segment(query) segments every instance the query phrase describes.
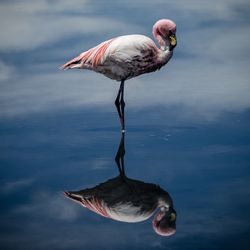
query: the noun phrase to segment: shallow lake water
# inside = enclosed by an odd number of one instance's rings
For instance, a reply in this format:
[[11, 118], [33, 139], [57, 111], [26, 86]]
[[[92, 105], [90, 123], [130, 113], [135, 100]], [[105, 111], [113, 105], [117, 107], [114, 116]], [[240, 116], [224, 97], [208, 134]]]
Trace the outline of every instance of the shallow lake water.
[[157, 107], [149, 110], [133, 111], [129, 109], [126, 114], [127, 126], [125, 141], [125, 170], [128, 177], [148, 183], [155, 183], [168, 192], [172, 199], [177, 214], [175, 234], [169, 237], [163, 237], [156, 234], [152, 227], [152, 218], [138, 223], [127, 223], [115, 221], [101, 216], [67, 199], [62, 192], [66, 190], [76, 190], [95, 186], [117, 176], [119, 172], [114, 160], [120, 141], [119, 121], [115, 112], [98, 109], [75, 109], [64, 111], [54, 111], [43, 115], [39, 114], [4, 120], [0, 124], [1, 158], [1, 186], [0, 190], [1, 200], [1, 236], [0, 241], [1, 249], [169, 249], [247, 249], [249, 245], [249, 159], [250, 119], [249, 112], [225, 115], [217, 122], [209, 123], [195, 123], [175, 121], [168, 119], [171, 115], [168, 110]]

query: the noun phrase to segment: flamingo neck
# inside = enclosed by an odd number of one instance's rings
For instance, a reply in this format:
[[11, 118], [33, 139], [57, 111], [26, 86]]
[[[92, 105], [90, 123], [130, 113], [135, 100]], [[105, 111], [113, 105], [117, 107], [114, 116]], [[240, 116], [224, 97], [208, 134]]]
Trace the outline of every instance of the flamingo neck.
[[164, 41], [160, 44], [159, 42], [160, 46], [160, 49], [164, 52], [169, 52], [170, 51], [169, 46], [169, 45], [168, 41], [167, 41], [163, 39], [161, 40]]
[[164, 47], [158, 50], [158, 61], [161, 66], [165, 65], [171, 58], [173, 54], [173, 51], [170, 51], [168, 47]]
[[173, 204], [171, 197], [167, 194], [168, 195], [165, 195], [159, 198], [158, 201], [158, 205], [157, 203], [158, 208], [162, 209], [171, 207]]
[[160, 45], [160, 49], [163, 51], [169, 51], [169, 46], [170, 44], [168, 40], [163, 38], [163, 37], [160, 32], [158, 28], [154, 26], [153, 29], [153, 31], [152, 32], [155, 39], [158, 43]]
[[160, 46], [160, 49], [165, 52], [165, 51], [169, 51], [169, 41], [165, 39], [160, 35], [159, 34], [156, 38], [157, 41]]

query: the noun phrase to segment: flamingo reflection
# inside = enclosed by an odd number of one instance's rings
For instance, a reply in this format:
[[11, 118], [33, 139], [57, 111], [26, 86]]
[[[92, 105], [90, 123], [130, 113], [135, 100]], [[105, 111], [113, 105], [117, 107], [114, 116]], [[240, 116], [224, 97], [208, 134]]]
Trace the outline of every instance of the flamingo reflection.
[[161, 236], [168, 236], [173, 235], [176, 231], [176, 213], [173, 207], [173, 202], [169, 194], [158, 185], [147, 183], [141, 181], [128, 178], [125, 173], [124, 162], [125, 149], [124, 145], [125, 136], [124, 132], [121, 136], [120, 144], [115, 158], [119, 171], [119, 176], [116, 177], [98, 185], [92, 188], [83, 189], [79, 191], [68, 191], [64, 192], [65, 196], [94, 212], [100, 215], [117, 221], [134, 223], [146, 220], [152, 216], [156, 212], [152, 222], [154, 231]]

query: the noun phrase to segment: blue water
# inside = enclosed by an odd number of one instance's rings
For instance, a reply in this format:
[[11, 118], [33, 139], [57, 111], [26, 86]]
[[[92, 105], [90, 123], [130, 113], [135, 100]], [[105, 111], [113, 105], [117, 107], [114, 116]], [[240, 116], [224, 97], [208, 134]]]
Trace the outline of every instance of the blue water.
[[55, 111], [5, 119], [0, 122], [0, 163], [1, 179], [0, 248], [17, 250], [22, 249], [190, 249], [249, 249], [249, 215], [250, 201], [249, 196], [250, 184], [249, 180], [250, 144], [250, 111], [225, 114], [213, 122], [183, 122], [171, 119], [173, 111], [158, 107], [138, 111], [126, 110], [127, 130], [125, 144], [126, 149], [125, 168], [128, 177], [146, 182], [158, 184], [171, 195], [177, 215], [176, 234], [170, 237], [162, 237], [154, 233], [151, 220], [133, 224], [114, 221], [100, 216], [65, 198], [62, 194], [64, 190], [74, 190], [94, 186], [118, 175], [118, 170], [114, 160], [120, 138], [119, 122], [115, 111], [100, 109], [75, 109], [60, 111]]

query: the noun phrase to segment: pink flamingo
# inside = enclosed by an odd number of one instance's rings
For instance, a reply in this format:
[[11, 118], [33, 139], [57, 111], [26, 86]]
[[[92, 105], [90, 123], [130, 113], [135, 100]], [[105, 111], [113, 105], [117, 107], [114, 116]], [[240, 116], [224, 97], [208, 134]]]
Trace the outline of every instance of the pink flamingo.
[[92, 70], [102, 74], [114, 80], [120, 81], [120, 87], [116, 98], [115, 103], [119, 116], [123, 133], [125, 130], [125, 125], [124, 110], [125, 106], [124, 97], [124, 84], [125, 80], [138, 76], [142, 74], [152, 72], [158, 70], [170, 60], [173, 54], [173, 50], [177, 44], [175, 33], [176, 33], [176, 24], [172, 21], [168, 19], [161, 19], [154, 24], [152, 32], [154, 37], [160, 45], [159, 49], [150, 38], [143, 35], [129, 35], [121, 36], [105, 41], [98, 45], [82, 53], [78, 56], [61, 66], [61, 69], [70, 69], [75, 68]]
[[84, 207], [104, 217], [122, 222], [135, 223], [147, 220], [155, 214], [152, 223], [153, 228], [156, 233], [162, 236], [172, 236], [176, 231], [176, 221], [177, 215], [173, 205], [173, 201], [169, 193], [156, 184], [143, 182], [143, 181], [128, 178], [125, 173], [124, 157], [125, 153], [125, 133], [122, 133], [119, 147], [115, 159], [120, 174], [116, 177], [108, 180], [92, 188], [88, 188], [77, 191], [68, 191], [64, 192], [65, 196], [78, 203]]
[[137, 180], [131, 179], [125, 176], [124, 177], [118, 176], [118, 177], [111, 179], [92, 188], [88, 188], [77, 191], [68, 191], [64, 192], [65, 196], [78, 203], [84, 207], [104, 217], [121, 222], [135, 223], [147, 220], [155, 213], [152, 223], [153, 228], [156, 233], [162, 236], [172, 236], [176, 231], [176, 212], [173, 207], [173, 202], [169, 194], [158, 186], [151, 183], [147, 183]]

